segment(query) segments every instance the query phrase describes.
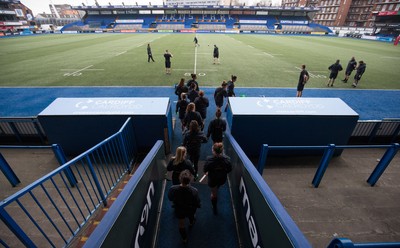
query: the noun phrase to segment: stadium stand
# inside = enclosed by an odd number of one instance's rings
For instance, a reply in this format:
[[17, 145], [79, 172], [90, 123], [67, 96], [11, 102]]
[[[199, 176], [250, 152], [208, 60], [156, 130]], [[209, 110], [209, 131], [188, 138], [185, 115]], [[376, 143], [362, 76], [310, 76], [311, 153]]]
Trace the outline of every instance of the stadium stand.
[[125, 32], [130, 30], [141, 32], [156, 32], [159, 30], [175, 32], [180, 32], [183, 30], [188, 30], [204, 32], [230, 32], [231, 29], [237, 32], [268, 33], [309, 34], [315, 33], [322, 34], [333, 33], [328, 27], [312, 23], [309, 14], [319, 10], [316, 8], [300, 8], [284, 9], [269, 7], [245, 7], [234, 8], [230, 6], [203, 6], [193, 9], [189, 6], [170, 6], [166, 8], [163, 6], [152, 6], [151, 9], [146, 6], [108, 6], [106, 10], [100, 6], [80, 6], [73, 9], [86, 11], [86, 14], [80, 22], [73, 23], [64, 27], [61, 31], [74, 32]]

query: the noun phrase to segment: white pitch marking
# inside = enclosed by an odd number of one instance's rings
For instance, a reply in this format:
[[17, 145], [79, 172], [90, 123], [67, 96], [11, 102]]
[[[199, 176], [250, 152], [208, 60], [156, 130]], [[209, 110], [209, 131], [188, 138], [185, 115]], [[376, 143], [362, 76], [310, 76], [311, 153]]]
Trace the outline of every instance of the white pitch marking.
[[384, 59], [400, 59], [400, 57], [394, 57], [387, 56], [383, 57], [380, 58]]
[[118, 53], [114, 56], [119, 56], [127, 52], [128, 51], [124, 51], [122, 52]]
[[266, 52], [263, 52], [264, 54], [269, 56], [273, 58], [274, 56], [273, 55]]
[[[191, 71], [191, 69], [175, 69], [173, 70], [180, 71]], [[202, 71], [219, 71], [216, 69], [202, 69]]]
[[80, 72], [85, 70], [93, 66], [94, 65], [89, 65], [91, 66], [88, 66], [82, 69], [80, 69], [70, 73], [65, 73], [64, 76], [77, 76], [78, 74], [81, 75], [81, 74]]

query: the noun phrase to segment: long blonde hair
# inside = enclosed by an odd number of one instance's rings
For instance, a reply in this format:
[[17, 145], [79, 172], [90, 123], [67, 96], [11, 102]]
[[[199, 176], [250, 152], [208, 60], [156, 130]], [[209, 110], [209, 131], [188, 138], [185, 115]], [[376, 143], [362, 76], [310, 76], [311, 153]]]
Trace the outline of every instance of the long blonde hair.
[[186, 148], [184, 146], [181, 146], [177, 147], [175, 156], [171, 159], [174, 159], [173, 164], [175, 165], [179, 164], [185, 160], [186, 156]]

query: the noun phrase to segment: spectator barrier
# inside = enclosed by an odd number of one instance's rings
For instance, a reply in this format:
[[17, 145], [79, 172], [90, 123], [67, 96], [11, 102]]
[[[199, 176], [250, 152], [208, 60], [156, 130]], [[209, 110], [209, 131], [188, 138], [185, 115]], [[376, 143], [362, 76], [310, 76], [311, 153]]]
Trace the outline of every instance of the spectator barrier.
[[[134, 157], [134, 152], [133, 128], [131, 118], [128, 118], [120, 130], [116, 133], [82, 154], [75, 158], [11, 196], [0, 202], [0, 229], [4, 231], [0, 235], [2, 242], [11, 247], [19, 247], [23, 245], [27, 247], [60, 247], [67, 246], [89, 219], [102, 204], [106, 207], [107, 203], [106, 198], [121, 179], [131, 168]], [[68, 185], [68, 181], [62, 172], [70, 173], [74, 180], [72, 185]]]
[[367, 181], [373, 187], [390, 163], [396, 154], [400, 147], [398, 143], [390, 145], [366, 145], [362, 146], [358, 145], [345, 145], [337, 146], [333, 144], [326, 146], [269, 146], [266, 144], [263, 145], [261, 149], [258, 165], [258, 172], [262, 175], [264, 167], [266, 163], [267, 158], [268, 150], [291, 150], [296, 149], [301, 150], [320, 149], [318, 150], [324, 149], [325, 151], [323, 155], [318, 168], [312, 181], [313, 186], [316, 188], [318, 187], [326, 170], [333, 155], [335, 149], [362, 149], [383, 148], [387, 148], [387, 150], [380, 160], [374, 170], [371, 174]]
[[368, 243], [353, 243], [350, 239], [344, 238], [337, 238], [333, 240], [330, 243], [327, 248], [396, 248], [400, 247], [400, 242], [396, 242], [378, 243], [374, 242]]
[[163, 195], [165, 188], [166, 160], [164, 150], [164, 144], [161, 140], [156, 142], [139, 167], [133, 176], [129, 181], [100, 223], [83, 246], [88, 248], [95, 247], [154, 247], [157, 235], [155, 235], [158, 229], [159, 215], [162, 205]]

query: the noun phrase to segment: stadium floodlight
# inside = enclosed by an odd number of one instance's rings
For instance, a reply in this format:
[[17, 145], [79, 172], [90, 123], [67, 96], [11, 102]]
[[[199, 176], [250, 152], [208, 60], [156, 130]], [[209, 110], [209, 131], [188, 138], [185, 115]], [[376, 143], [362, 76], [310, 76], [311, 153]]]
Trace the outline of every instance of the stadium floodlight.
[[136, 3], [135, 1], [136, 5], [137, 7], [138, 5], [137, 1]]
[[151, 2], [149, 2], [149, 6], [151, 6]]
[[122, 5], [125, 6], [124, 2], [122, 2]]
[[82, 6], [85, 6], [85, 3], [82, 2]]

